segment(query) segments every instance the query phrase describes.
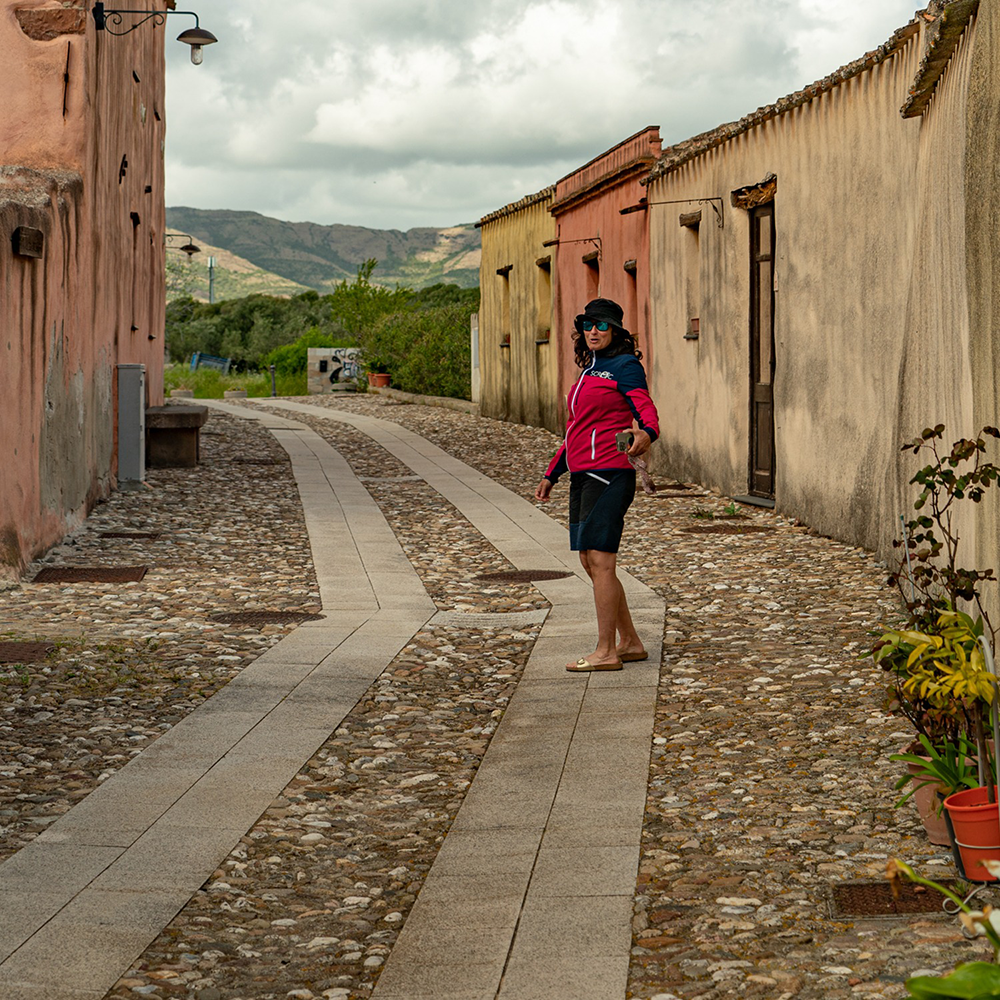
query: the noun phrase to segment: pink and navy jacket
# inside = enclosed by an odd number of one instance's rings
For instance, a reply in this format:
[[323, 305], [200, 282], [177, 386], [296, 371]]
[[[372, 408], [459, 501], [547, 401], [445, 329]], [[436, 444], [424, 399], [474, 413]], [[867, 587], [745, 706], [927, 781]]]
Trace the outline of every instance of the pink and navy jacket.
[[640, 361], [635, 355], [626, 353], [608, 357], [602, 352], [596, 352], [568, 395], [569, 418], [564, 442], [543, 475], [553, 483], [565, 472], [581, 472], [632, 468], [626, 455], [616, 450], [615, 433], [632, 429], [633, 418], [654, 442], [659, 432], [657, 412], [648, 391], [645, 372]]

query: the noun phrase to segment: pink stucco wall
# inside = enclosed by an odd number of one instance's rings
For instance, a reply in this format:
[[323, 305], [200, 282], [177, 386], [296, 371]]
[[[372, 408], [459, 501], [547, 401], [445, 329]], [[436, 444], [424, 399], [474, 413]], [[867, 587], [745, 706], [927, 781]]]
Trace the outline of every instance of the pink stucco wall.
[[[620, 210], [640, 203], [647, 193], [640, 183], [662, 150], [657, 126], [650, 126], [604, 153], [557, 182], [551, 211], [556, 221], [559, 244], [554, 248], [553, 331], [560, 348], [560, 392], [563, 398], [579, 373], [574, 360], [571, 336], [574, 318], [592, 297], [612, 298], [623, 307], [626, 327], [636, 336], [648, 372], [652, 361], [649, 334], [648, 211], [639, 211], [622, 215]], [[584, 262], [583, 258], [599, 249], [598, 269]], [[634, 277], [623, 267], [627, 261], [636, 261]], [[600, 243], [580, 242], [596, 238]]]
[[[6, 96], [0, 107], [0, 391], [0, 579], [16, 577], [28, 561], [51, 545], [114, 487], [116, 468], [116, 364], [145, 363], [150, 406], [162, 403], [164, 305], [163, 252], [164, 28], [149, 24], [122, 38], [96, 32], [88, 1], [66, 7], [50, 0], [0, 0], [0, 91]], [[42, 258], [15, 255], [11, 238], [18, 226], [42, 231]], [[165, 9], [168, 0], [154, 0], [150, 5]]]

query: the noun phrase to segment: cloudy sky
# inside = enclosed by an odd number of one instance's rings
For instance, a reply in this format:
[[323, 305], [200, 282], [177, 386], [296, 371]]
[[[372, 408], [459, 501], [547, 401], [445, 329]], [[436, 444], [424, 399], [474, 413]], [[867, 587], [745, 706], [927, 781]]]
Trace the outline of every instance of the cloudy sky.
[[665, 144], [684, 139], [795, 91], [883, 42], [914, 15], [915, 0], [241, 0], [188, 0], [220, 42], [206, 49], [203, 66], [191, 66], [187, 47], [171, 41], [191, 20], [172, 16], [168, 36], [167, 205], [251, 210], [285, 220], [403, 229], [473, 222], [486, 213], [544, 187], [646, 125], [659, 124]]

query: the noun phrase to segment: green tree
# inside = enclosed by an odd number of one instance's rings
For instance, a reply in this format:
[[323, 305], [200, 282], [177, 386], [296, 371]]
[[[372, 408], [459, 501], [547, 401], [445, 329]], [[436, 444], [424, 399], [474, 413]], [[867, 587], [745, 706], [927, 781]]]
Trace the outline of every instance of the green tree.
[[405, 307], [413, 293], [410, 289], [397, 287], [393, 290], [371, 283], [371, 276], [378, 264], [376, 258], [368, 258], [358, 269], [357, 277], [351, 283], [345, 280], [337, 285], [331, 295], [331, 315], [347, 334], [356, 338], [363, 344], [379, 317]]

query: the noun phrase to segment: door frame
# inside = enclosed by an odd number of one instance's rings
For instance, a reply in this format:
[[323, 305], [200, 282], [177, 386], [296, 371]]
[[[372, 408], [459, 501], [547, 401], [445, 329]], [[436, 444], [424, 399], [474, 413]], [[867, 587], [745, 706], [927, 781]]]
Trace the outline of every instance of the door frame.
[[[748, 453], [748, 495], [774, 499], [776, 478], [775, 422], [773, 389], [776, 367], [775, 344], [775, 314], [774, 275], [776, 236], [774, 199], [749, 209], [750, 231], [749, 263], [750, 271], [749, 322], [749, 430]], [[767, 384], [770, 388], [770, 490], [758, 485], [756, 475], [759, 466], [757, 462], [758, 422], [758, 386]], [[759, 298], [761, 294], [759, 263], [770, 262], [770, 286], [767, 290], [770, 300], [769, 310], [770, 328], [766, 333], [759, 329]], [[770, 363], [769, 382], [759, 382], [760, 337], [763, 333], [770, 337], [769, 359]], [[757, 221], [762, 217], [770, 217], [770, 246], [765, 250], [760, 246], [758, 238], [760, 227]]]

